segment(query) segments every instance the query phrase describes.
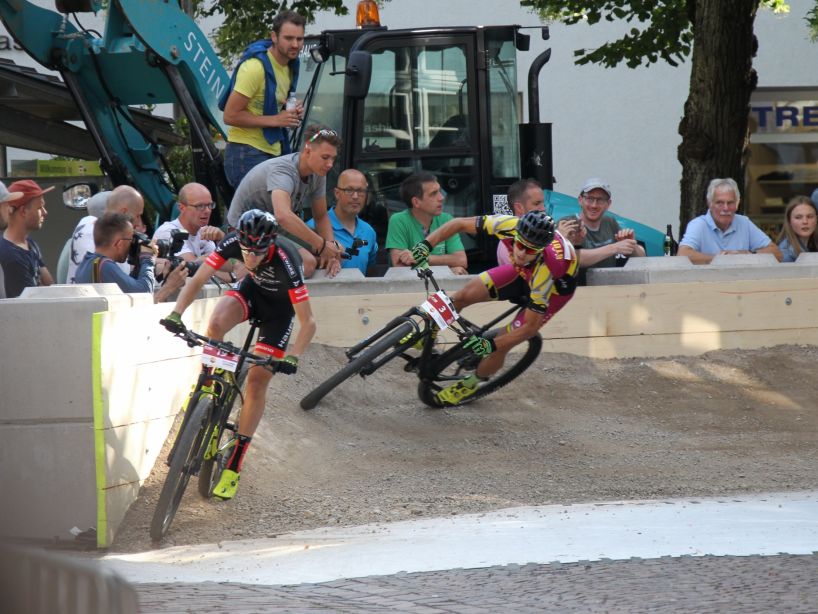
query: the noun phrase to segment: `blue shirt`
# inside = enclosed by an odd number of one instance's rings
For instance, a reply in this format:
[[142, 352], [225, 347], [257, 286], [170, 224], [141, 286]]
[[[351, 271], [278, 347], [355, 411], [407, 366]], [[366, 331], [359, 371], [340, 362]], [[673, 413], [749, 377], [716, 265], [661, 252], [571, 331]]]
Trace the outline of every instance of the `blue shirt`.
[[[83, 260], [77, 269], [75, 278], [77, 283], [116, 283], [123, 293], [152, 293], [154, 289], [154, 264], [149, 255], [140, 255], [139, 275], [136, 279], [123, 272], [116, 262], [100, 254], [92, 252], [86, 254]], [[99, 279], [94, 279], [94, 261], [100, 258]]]
[[760, 249], [768, 246], [772, 240], [747, 217], [737, 214], [726, 231], [719, 230], [709, 211], [706, 213], [690, 221], [679, 245], [684, 245], [704, 254], [715, 255], [723, 251], [740, 250], [747, 251]]
[[[341, 268], [358, 268], [365, 275], [368, 268], [375, 264], [378, 247], [376, 233], [371, 225], [357, 217], [354, 235], [349, 232], [338, 219], [335, 213], [334, 206], [328, 213], [336, 240], [345, 248], [351, 247], [355, 238], [366, 240], [368, 244], [359, 248], [359, 253], [350, 259], [341, 259]], [[307, 224], [310, 228], [315, 229], [314, 219], [310, 219]]]

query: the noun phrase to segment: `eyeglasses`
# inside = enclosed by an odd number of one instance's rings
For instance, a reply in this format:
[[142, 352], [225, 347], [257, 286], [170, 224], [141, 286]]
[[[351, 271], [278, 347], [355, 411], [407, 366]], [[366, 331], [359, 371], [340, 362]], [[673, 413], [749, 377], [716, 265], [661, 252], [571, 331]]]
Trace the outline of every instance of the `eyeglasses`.
[[525, 243], [517, 236], [515, 239], [515, 246], [523, 251], [528, 255], [536, 255], [540, 253], [544, 250], [544, 247], [533, 247]]
[[120, 237], [116, 242], [124, 241], [130, 243], [133, 241], [134, 236], [133, 234], [128, 237]]
[[208, 202], [210, 203], [191, 204], [185, 203], [181, 203], [188, 207], [190, 207], [200, 212], [207, 210], [213, 210], [216, 206], [216, 202]]
[[599, 204], [604, 205], [611, 201], [608, 197], [597, 197], [586, 195], [581, 196], [590, 204]]
[[263, 256], [267, 254], [269, 247], [261, 248], [252, 248], [241, 245], [240, 248], [243, 253], [247, 254], [251, 254], [255, 256]]
[[354, 188], [340, 188], [336, 188], [345, 194], [345, 195], [350, 197], [354, 195], [361, 197], [365, 197], [368, 192], [367, 188], [358, 189]]
[[336, 131], [329, 129], [321, 129], [308, 139], [308, 142], [311, 143], [320, 138], [327, 138], [338, 137], [338, 133]]

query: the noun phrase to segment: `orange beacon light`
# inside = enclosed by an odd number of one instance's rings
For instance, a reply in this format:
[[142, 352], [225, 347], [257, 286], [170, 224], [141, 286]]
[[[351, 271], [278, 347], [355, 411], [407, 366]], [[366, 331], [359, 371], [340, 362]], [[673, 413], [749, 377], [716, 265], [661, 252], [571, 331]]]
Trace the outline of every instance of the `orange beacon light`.
[[375, 0], [360, 0], [357, 5], [356, 20], [356, 27], [359, 29], [371, 27], [376, 27], [380, 26], [380, 23], [378, 7]]

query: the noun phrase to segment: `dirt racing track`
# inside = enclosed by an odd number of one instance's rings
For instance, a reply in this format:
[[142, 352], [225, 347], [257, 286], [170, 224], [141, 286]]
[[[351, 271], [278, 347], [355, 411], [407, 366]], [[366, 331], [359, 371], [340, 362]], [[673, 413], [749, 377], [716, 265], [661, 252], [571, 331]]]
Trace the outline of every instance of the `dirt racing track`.
[[[818, 350], [810, 346], [780, 346], [769, 349], [720, 351], [697, 357], [597, 360], [572, 355], [544, 353], [522, 378], [488, 398], [461, 409], [431, 410], [416, 398], [416, 379], [394, 363], [364, 380], [357, 377], [342, 385], [311, 412], [298, 406], [302, 394], [344, 363], [343, 350], [315, 344], [303, 358], [297, 376], [273, 378], [266, 413], [246, 459], [238, 497], [230, 502], [203, 501], [191, 486], [162, 547], [274, 536], [298, 530], [483, 512], [515, 506], [816, 489], [818, 485], [818, 413], [815, 406], [814, 371]], [[165, 470], [159, 461], [127, 515], [111, 552], [137, 552], [153, 549], [147, 530]]]

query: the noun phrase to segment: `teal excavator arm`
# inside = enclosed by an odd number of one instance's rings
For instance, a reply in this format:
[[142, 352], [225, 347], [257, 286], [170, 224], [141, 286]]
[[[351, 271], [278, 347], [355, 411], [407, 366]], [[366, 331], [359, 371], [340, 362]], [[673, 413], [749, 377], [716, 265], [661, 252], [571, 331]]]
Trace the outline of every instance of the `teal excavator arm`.
[[75, 100], [87, 127], [100, 153], [102, 168], [115, 184], [133, 184], [155, 207], [161, 220], [169, 219], [175, 202], [176, 187], [169, 184], [162, 153], [152, 136], [141, 131], [133, 120], [128, 106], [176, 103], [188, 119], [197, 180], [208, 185], [215, 197], [228, 204], [231, 191], [224, 177], [219, 152], [213, 143], [212, 135], [215, 130], [226, 137], [226, 128], [217, 105], [219, 96], [229, 84], [229, 77], [206, 38], [192, 19], [181, 10], [176, 0], [110, 0], [103, 36], [75, 27], [68, 19], [68, 13], [100, 11], [101, 0], [56, 0], [57, 12], [39, 7], [25, 0], [0, 0], [0, 16], [10, 34], [40, 65], [59, 72]]

